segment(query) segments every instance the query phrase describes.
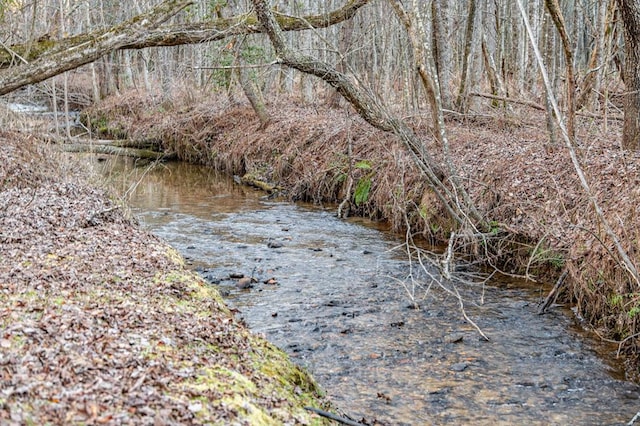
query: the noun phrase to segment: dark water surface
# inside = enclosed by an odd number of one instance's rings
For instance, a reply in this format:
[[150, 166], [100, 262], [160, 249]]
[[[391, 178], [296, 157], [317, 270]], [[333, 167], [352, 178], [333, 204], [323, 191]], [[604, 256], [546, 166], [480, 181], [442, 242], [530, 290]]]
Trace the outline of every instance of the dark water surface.
[[[408, 262], [399, 247], [403, 240], [361, 220], [338, 220], [332, 210], [263, 199], [263, 193], [242, 186], [205, 168], [176, 163], [158, 166], [152, 170], [133, 167], [131, 161], [111, 160], [97, 165], [114, 185], [127, 192], [132, 208], [142, 224], [177, 248], [209, 281], [215, 284], [250, 327], [287, 351], [296, 362], [308, 368], [338, 407], [356, 419], [392, 425], [463, 424], [592, 425], [627, 424], [640, 409], [639, 390], [635, 384], [619, 380], [624, 372], [615, 359], [615, 347], [607, 346], [583, 333], [567, 309], [556, 308], [542, 317], [536, 314], [542, 290], [514, 282], [493, 282], [459, 287], [466, 300], [466, 312], [491, 340], [486, 342], [462, 316], [457, 299], [442, 289], [414, 267], [412, 282]], [[257, 278], [251, 289], [239, 289], [234, 274]], [[413, 299], [419, 303], [421, 309], [411, 309]]]

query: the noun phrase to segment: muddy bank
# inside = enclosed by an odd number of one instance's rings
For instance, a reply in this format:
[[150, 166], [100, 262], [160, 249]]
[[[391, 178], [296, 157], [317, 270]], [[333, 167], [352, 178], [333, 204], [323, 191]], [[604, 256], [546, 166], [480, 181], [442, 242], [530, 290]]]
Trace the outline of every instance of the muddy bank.
[[292, 364], [284, 353], [261, 338], [255, 336], [233, 318], [215, 290], [185, 268], [181, 257], [170, 246], [141, 229], [128, 218], [123, 204], [86, 183], [76, 172], [75, 164], [39, 146], [39, 142], [14, 134], [0, 134], [0, 282], [0, 424], [322, 424], [322, 420], [302, 408], [307, 405], [322, 407], [327, 405], [314, 381], [305, 372]]
[[[319, 105], [304, 105], [293, 99], [275, 100], [268, 106], [273, 122], [265, 131], [248, 105], [230, 104], [227, 99], [201, 98], [193, 94], [174, 97], [169, 104], [158, 96], [130, 92], [91, 108], [85, 115], [103, 131], [125, 135], [133, 140], [150, 141], [188, 161], [200, 163], [236, 175], [250, 174], [282, 186], [287, 198], [318, 203], [348, 201], [345, 205], [351, 215], [361, 215], [387, 221], [397, 230], [410, 226], [413, 231], [435, 244], [446, 242], [452, 230], [452, 224], [404, 150], [392, 136], [373, 129], [350, 110], [338, 110]], [[523, 275], [530, 280], [551, 286], [564, 270], [568, 273], [560, 299], [575, 305], [578, 313], [605, 338], [618, 343], [630, 354], [637, 353], [637, 334], [640, 330], [635, 317], [640, 311], [640, 292], [613, 256], [615, 250], [596, 221], [595, 216], [572, 168], [568, 154], [562, 146], [549, 144], [542, 115], [523, 110], [516, 114], [489, 113], [460, 122], [452, 119], [447, 123], [452, 155], [461, 176], [481, 213], [495, 226], [484, 246], [468, 245], [464, 237], [456, 241], [455, 250], [508, 273]], [[637, 260], [638, 218], [640, 214], [640, 164], [637, 153], [620, 151], [620, 128], [610, 122], [607, 127], [590, 120], [578, 124], [579, 151], [594, 194], [605, 210], [605, 214], [633, 260]], [[410, 118], [413, 128], [422, 135], [434, 157], [440, 155], [431, 138], [426, 114]]]

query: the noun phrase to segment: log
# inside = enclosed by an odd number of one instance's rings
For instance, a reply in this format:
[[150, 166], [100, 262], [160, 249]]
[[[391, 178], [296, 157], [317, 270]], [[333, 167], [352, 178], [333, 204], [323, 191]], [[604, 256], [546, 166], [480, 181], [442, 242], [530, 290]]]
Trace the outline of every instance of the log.
[[58, 135], [51, 133], [47, 133], [40, 135], [35, 135], [40, 139], [46, 142], [52, 142], [58, 144], [81, 144], [91, 146], [101, 145], [125, 148], [131, 148], [154, 151], [160, 152], [160, 144], [151, 140], [110, 139], [97, 139], [77, 137], [69, 137], [62, 135]]
[[103, 56], [145, 37], [151, 31], [156, 28], [190, 4], [192, 0], [167, 0], [145, 14], [136, 17], [106, 31], [98, 31], [91, 34], [89, 40], [83, 43], [61, 47], [57, 45], [34, 61], [0, 71], [0, 95], [4, 95], [27, 85], [37, 83], [54, 76], [92, 62]]
[[168, 160], [177, 158], [174, 154], [168, 154], [155, 151], [132, 148], [126, 148], [109, 145], [94, 145], [82, 143], [75, 143], [73, 144], [61, 144], [60, 149], [65, 152], [86, 153], [92, 153], [112, 155], [125, 156], [155, 160]]
[[276, 193], [282, 190], [282, 188], [274, 184], [272, 184], [255, 176], [254, 174], [248, 173], [243, 176], [240, 180], [241, 183], [250, 186], [260, 189], [270, 194]]
[[[524, 105], [538, 110], [545, 111], [547, 110], [544, 106], [531, 101], [522, 100], [489, 94], [473, 92], [468, 95], [507, 102], [517, 104]], [[604, 120], [605, 119], [619, 121], [623, 121], [623, 116], [617, 115], [601, 115], [587, 112], [583, 111], [577, 111], [576, 115], [585, 117], [589, 118], [600, 119]]]

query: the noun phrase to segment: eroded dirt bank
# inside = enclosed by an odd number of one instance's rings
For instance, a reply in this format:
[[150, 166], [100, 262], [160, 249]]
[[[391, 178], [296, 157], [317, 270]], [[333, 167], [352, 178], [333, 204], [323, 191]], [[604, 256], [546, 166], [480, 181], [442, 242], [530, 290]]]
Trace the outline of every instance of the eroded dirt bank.
[[185, 268], [181, 257], [165, 243], [134, 225], [123, 210], [124, 206], [76, 175], [74, 163], [40, 146], [41, 142], [7, 132], [0, 134], [0, 349], [0, 424], [324, 424], [303, 408], [306, 404], [321, 407], [327, 404], [311, 378], [296, 366], [278, 349], [251, 333], [233, 318], [215, 290]]
[[[398, 230], [407, 226], [435, 243], [447, 242], [453, 226], [405, 152], [393, 136], [374, 130], [348, 109], [340, 110], [318, 105], [304, 105], [293, 99], [274, 101], [268, 105], [273, 123], [264, 131], [250, 107], [244, 104], [230, 104], [227, 99], [203, 98], [193, 94], [170, 99], [159, 95], [132, 92], [108, 100], [86, 112], [94, 128], [134, 140], [152, 142], [188, 161], [206, 164], [231, 174], [257, 176], [281, 186], [290, 199], [320, 202], [340, 202], [347, 198], [350, 212], [389, 221]], [[485, 250], [483, 245], [468, 245], [465, 238], [456, 240], [457, 250], [508, 273], [518, 274], [551, 285], [564, 270], [568, 273], [562, 298], [576, 305], [578, 312], [605, 338], [619, 342], [632, 357], [637, 351], [637, 316], [640, 312], [640, 293], [615, 257], [612, 243], [607, 239], [578, 181], [565, 147], [549, 143], [543, 116], [528, 109], [507, 115], [500, 113], [480, 115], [462, 122], [451, 119], [448, 123], [452, 157], [478, 208], [495, 229], [485, 242], [492, 250]], [[607, 218], [633, 260], [637, 261], [638, 218], [640, 214], [640, 174], [638, 153], [619, 150], [619, 128], [616, 124], [591, 121], [581, 121], [578, 127], [579, 152], [594, 194], [603, 207]], [[416, 131], [430, 144], [429, 115], [408, 118]], [[440, 150], [429, 144], [430, 151], [437, 157]]]

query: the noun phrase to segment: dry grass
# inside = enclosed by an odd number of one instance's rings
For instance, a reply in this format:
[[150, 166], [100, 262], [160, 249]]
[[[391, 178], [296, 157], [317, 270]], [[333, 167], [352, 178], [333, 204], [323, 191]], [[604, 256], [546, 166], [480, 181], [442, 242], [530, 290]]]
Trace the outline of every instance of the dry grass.
[[[410, 225], [413, 232], [424, 236], [434, 243], [446, 242], [452, 225], [402, 146], [394, 137], [371, 128], [350, 110], [338, 110], [319, 105], [304, 105], [294, 99], [272, 100], [268, 108], [273, 117], [271, 125], [264, 131], [259, 130], [259, 121], [249, 106], [214, 97], [200, 98], [190, 92], [188, 97], [177, 97], [169, 110], [154, 101], [154, 96], [135, 93], [110, 99], [88, 111], [92, 117], [106, 117], [112, 126], [125, 129], [132, 138], [158, 138], [166, 149], [177, 152], [181, 159], [207, 164], [230, 174], [256, 173], [284, 187], [289, 198], [320, 203], [340, 203], [350, 193], [351, 213], [388, 221], [398, 231]], [[569, 272], [567, 298], [575, 302], [580, 314], [609, 338], [625, 342], [626, 347], [635, 350], [636, 338], [628, 338], [639, 332], [640, 292], [616, 258], [612, 245], [601, 229], [574, 172], [566, 148], [548, 143], [544, 116], [536, 111], [523, 110], [507, 115], [495, 110], [464, 121], [448, 120], [448, 129], [453, 159], [464, 183], [487, 221], [495, 226], [495, 235], [488, 243], [489, 251], [476, 244], [467, 248], [461, 240], [458, 249], [476, 255], [510, 273], [520, 274], [541, 281], [552, 282], [566, 266]], [[578, 129], [579, 153], [594, 194], [632, 259], [638, 261], [640, 186], [640, 168], [637, 154], [619, 149], [620, 127], [614, 122], [605, 129], [601, 122], [582, 121]], [[414, 128], [437, 159], [443, 160], [433, 143], [426, 113], [411, 119]], [[353, 202], [357, 186], [371, 180], [370, 190], [360, 203]]]

